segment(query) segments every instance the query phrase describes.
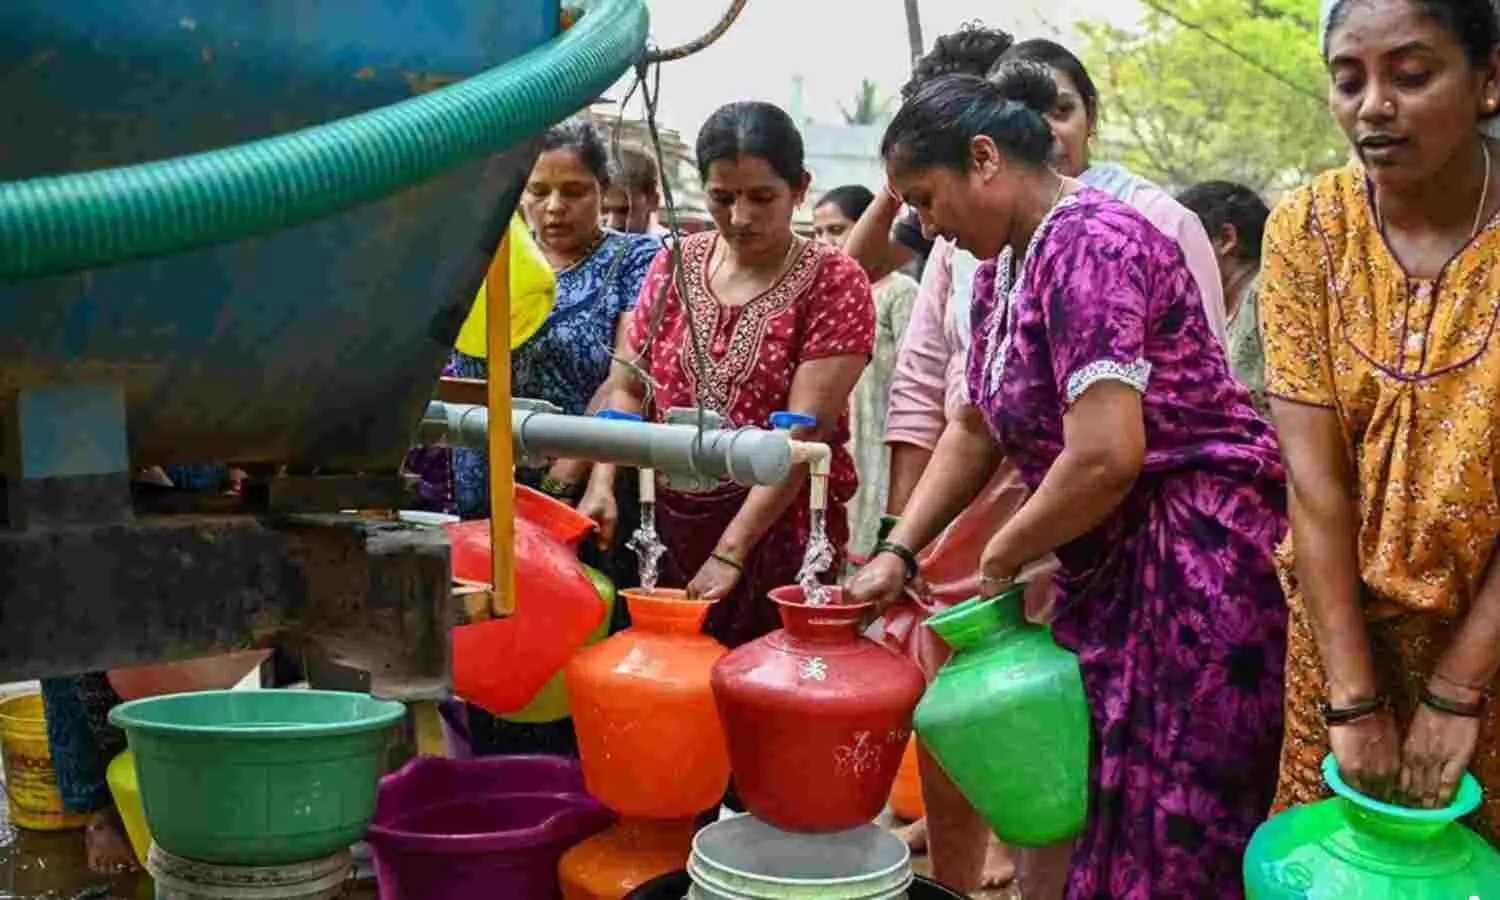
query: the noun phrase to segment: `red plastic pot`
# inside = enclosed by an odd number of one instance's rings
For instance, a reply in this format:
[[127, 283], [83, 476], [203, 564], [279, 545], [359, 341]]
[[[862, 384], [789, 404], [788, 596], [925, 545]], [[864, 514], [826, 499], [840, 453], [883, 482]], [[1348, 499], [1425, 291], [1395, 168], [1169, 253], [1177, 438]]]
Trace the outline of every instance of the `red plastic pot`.
[[793, 832], [832, 832], [854, 828], [872, 821], [885, 807], [912, 729], [912, 714], [926, 683], [917, 665], [861, 635], [861, 622], [870, 607], [841, 604], [842, 592], [833, 588], [829, 605], [807, 606], [800, 587], [788, 585], [769, 592], [778, 605], [783, 628], [724, 657], [713, 668], [712, 683], [727, 741], [736, 789], [747, 810], [775, 827]]
[[[521, 711], [568, 661], [603, 620], [607, 606], [577, 556], [578, 543], [594, 527], [592, 522], [568, 506], [519, 484], [515, 489], [514, 516], [515, 611], [507, 618], [452, 628], [452, 681], [455, 694], [495, 715]], [[453, 571], [456, 578], [487, 583], [491, 579], [490, 522], [482, 520], [448, 526], [453, 548]]]

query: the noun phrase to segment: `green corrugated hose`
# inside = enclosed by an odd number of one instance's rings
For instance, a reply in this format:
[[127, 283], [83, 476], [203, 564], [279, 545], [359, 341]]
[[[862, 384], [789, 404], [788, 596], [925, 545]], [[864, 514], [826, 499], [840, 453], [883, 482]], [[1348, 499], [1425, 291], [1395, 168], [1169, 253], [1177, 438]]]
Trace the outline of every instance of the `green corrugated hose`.
[[595, 0], [575, 25], [554, 41], [496, 68], [453, 85], [390, 106], [280, 136], [198, 154], [125, 167], [0, 184], [0, 280], [15, 281], [82, 270], [226, 242], [290, 227], [378, 198], [536, 134], [591, 102], [640, 56], [647, 36], [645, 0]]

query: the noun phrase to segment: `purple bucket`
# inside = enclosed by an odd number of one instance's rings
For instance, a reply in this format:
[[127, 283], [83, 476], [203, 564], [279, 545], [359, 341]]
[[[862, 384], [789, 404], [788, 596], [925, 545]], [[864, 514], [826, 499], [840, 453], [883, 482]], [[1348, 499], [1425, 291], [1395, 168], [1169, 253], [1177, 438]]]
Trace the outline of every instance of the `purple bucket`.
[[578, 762], [549, 756], [508, 756], [458, 760], [422, 757], [383, 779], [367, 841], [373, 851], [381, 900], [488, 900], [499, 896], [512, 900], [552, 900], [559, 895], [557, 868], [564, 851], [608, 826], [614, 817], [602, 804], [585, 794]]

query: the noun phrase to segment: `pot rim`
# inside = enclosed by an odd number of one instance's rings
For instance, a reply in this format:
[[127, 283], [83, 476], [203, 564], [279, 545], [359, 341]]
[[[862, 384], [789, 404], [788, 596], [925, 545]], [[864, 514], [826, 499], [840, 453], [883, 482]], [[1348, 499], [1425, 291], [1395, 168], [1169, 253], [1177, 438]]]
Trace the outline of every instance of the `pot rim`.
[[1335, 794], [1359, 808], [1386, 817], [1409, 823], [1446, 823], [1456, 821], [1476, 811], [1483, 802], [1483, 790], [1472, 772], [1465, 772], [1453, 799], [1447, 806], [1439, 809], [1423, 809], [1384, 802], [1358, 791], [1344, 780], [1335, 757], [1330, 753], [1323, 760], [1322, 769], [1325, 780]]
[[874, 603], [843, 603], [844, 592], [842, 586], [832, 585], [827, 586], [833, 598], [826, 604], [813, 604], [805, 602], [805, 594], [801, 585], [782, 585], [769, 590], [766, 595], [779, 606], [795, 610], [819, 611], [824, 610], [842, 610], [864, 612], [874, 608]]
[[[366, 834], [379, 840], [387, 839], [401, 842], [405, 851], [416, 851], [437, 855], [471, 854], [477, 851], [499, 852], [522, 851], [571, 839], [568, 835], [536, 840], [565, 820], [593, 816], [613, 818], [613, 813], [599, 801], [584, 794], [509, 791], [478, 795], [413, 809], [405, 816], [397, 817], [394, 822], [380, 823], [372, 821]], [[482, 833], [460, 834], [436, 834], [431, 832], [407, 830], [399, 826], [402, 819], [436, 810], [446, 810], [469, 804], [510, 802], [519, 799], [535, 799], [556, 802], [557, 808], [547, 818], [529, 826]]]

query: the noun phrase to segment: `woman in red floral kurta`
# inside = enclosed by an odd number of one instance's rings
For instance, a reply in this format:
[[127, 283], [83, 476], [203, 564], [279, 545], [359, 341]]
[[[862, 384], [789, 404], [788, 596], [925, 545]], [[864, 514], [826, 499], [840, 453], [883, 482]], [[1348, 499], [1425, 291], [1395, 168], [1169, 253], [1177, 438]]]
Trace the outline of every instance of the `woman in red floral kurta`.
[[[817, 424], [794, 431], [796, 438], [828, 442], [833, 447], [828, 533], [840, 557], [849, 534], [845, 506], [858, 484], [849, 449], [848, 398], [873, 349], [874, 309], [869, 281], [855, 261], [830, 248], [796, 236], [790, 218], [808, 188], [800, 137], [787, 114], [770, 104], [736, 103], [718, 110], [699, 133], [697, 155], [717, 231], [681, 239], [682, 278], [672, 279], [672, 251], [661, 251], [648, 273], [621, 347], [621, 358], [636, 360], [656, 384], [646, 416], [659, 422], [668, 408], [703, 406], [723, 416], [729, 426], [766, 426], [772, 413], [785, 409], [814, 416]], [[795, 581], [810, 531], [807, 471], [802, 466], [784, 484], [753, 488], [725, 485], [707, 494], [686, 494], [658, 486], [657, 525], [668, 551], [662, 567], [662, 583], [685, 585], [691, 595], [717, 599], [704, 630], [732, 648], [780, 627], [766, 591]], [[643, 410], [645, 387], [631, 368], [617, 364], [607, 387], [606, 407]], [[598, 465], [580, 508], [611, 528], [613, 471]], [[707, 358], [696, 358], [689, 316]], [[828, 570], [830, 579], [841, 569], [841, 558]]]

